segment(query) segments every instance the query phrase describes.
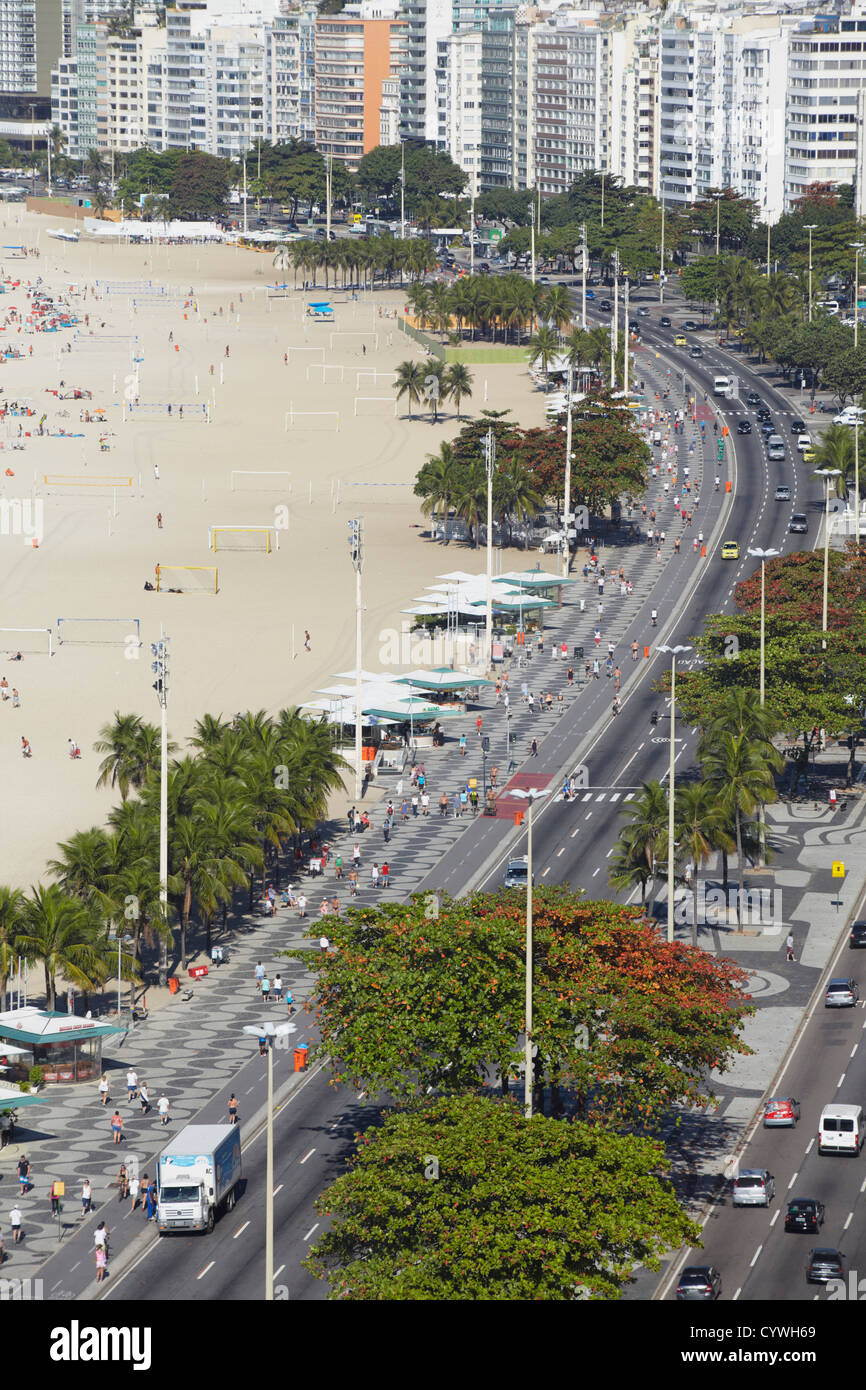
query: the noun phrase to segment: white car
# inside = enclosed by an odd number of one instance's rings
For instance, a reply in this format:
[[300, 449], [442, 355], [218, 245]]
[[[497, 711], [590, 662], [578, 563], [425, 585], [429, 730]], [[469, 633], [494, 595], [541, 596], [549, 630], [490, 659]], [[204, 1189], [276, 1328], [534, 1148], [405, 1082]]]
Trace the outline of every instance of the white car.
[[798, 451], [802, 453], [808, 450], [812, 447], [812, 443], [810, 435], [806, 433], [798, 435], [797, 446]]
[[866, 413], [861, 407], [851, 406], [846, 406], [833, 420], [833, 424], [853, 426], [862, 422]]

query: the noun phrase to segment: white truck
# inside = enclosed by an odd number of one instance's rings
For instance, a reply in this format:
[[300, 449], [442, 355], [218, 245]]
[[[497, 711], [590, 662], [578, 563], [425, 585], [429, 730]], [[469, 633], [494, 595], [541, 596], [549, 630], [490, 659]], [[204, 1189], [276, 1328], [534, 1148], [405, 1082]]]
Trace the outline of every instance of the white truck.
[[217, 1216], [222, 1209], [231, 1210], [235, 1204], [242, 1174], [240, 1128], [238, 1124], [188, 1125], [164, 1149], [158, 1160], [158, 1233], [162, 1235], [185, 1231], [212, 1231]]
[[730, 398], [734, 396], [734, 383], [732, 377], [725, 375], [716, 375], [714, 379], [714, 395]]

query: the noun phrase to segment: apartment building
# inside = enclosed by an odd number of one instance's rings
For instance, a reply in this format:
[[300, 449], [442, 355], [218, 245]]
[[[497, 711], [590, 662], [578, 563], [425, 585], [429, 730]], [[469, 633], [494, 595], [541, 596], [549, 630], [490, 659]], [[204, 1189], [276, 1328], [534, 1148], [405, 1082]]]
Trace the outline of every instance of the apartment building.
[[360, 4], [347, 6], [337, 15], [319, 15], [316, 21], [316, 89], [315, 94], [316, 144], [321, 154], [333, 156], [355, 169], [360, 158], [379, 143], [383, 85], [401, 65], [406, 24], [398, 15], [396, 0], [365, 0]]
[[437, 143], [438, 129], [436, 88], [438, 43], [452, 31], [452, 0], [402, 0], [401, 15], [406, 24], [404, 50], [400, 71], [400, 138]]
[[[790, 207], [811, 182], [849, 183], [857, 181], [858, 163], [862, 162], [863, 124], [859, 105], [866, 77], [866, 14], [861, 6], [847, 15], [821, 15], [800, 23], [789, 36], [785, 117], [785, 161], [784, 186], [786, 207]], [[862, 200], [863, 189], [856, 189]]]
[[311, 0], [292, 7], [286, 5], [284, 11], [264, 26], [265, 62], [265, 130], [268, 139], [274, 143], [295, 138], [313, 143], [315, 139], [316, 20], [319, 7]]
[[658, 187], [659, 108], [658, 76], [659, 62], [658, 28], [652, 16], [627, 17], [622, 24], [611, 25], [609, 31], [609, 118], [608, 169], [628, 186], [634, 186], [652, 194]]

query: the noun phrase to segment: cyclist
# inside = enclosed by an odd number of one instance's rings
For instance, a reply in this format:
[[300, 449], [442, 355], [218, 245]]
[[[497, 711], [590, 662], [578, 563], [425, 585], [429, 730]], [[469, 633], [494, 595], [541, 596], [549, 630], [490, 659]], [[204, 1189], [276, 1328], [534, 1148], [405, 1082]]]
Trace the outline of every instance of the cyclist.
[[657, 610], [653, 609], [651, 612], [651, 623], [653, 627], [657, 627]]
[[718, 492], [720, 488], [720, 479], [717, 475], [715, 478], [715, 491]]

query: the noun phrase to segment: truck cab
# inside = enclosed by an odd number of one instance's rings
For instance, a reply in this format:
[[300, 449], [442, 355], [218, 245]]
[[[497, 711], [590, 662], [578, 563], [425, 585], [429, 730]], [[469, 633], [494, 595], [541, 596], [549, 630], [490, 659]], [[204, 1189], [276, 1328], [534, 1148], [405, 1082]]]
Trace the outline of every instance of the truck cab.
[[211, 1231], [221, 1210], [230, 1210], [235, 1204], [241, 1173], [240, 1129], [238, 1125], [194, 1125], [187, 1127], [170, 1142], [158, 1159], [158, 1185], [159, 1189], [157, 1227], [160, 1235], [184, 1231]]

